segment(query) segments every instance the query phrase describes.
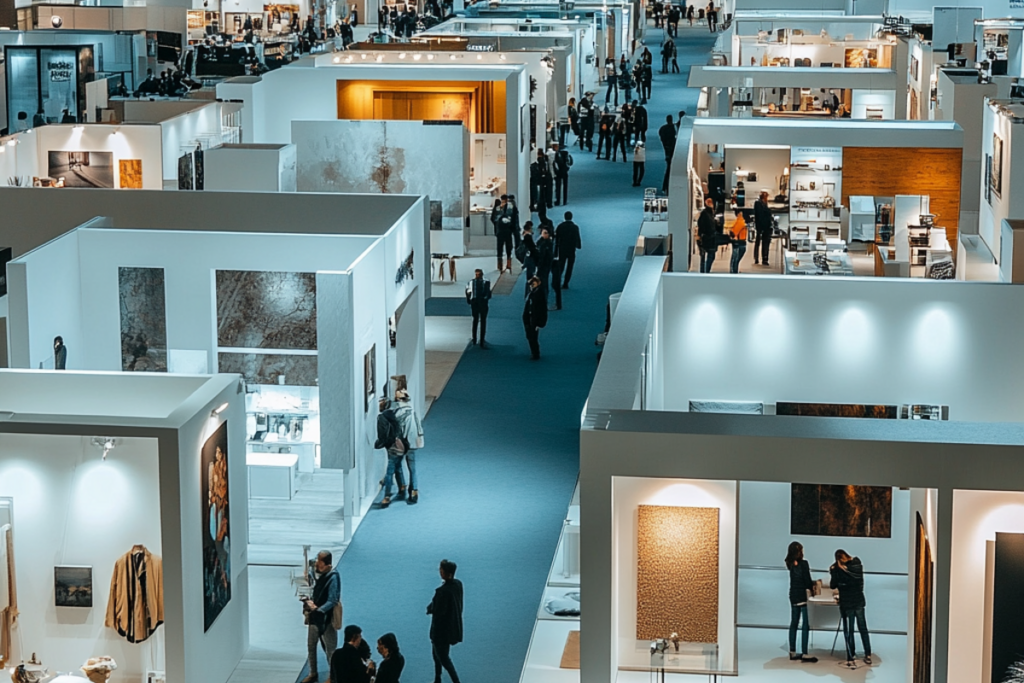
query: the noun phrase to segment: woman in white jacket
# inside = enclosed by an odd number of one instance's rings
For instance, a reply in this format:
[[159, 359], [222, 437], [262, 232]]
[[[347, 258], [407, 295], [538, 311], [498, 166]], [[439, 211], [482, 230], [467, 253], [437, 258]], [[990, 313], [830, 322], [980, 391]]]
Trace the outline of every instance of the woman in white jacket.
[[645, 166], [645, 146], [643, 141], [638, 140], [633, 151], [633, 181], [632, 186], [636, 187], [641, 185], [644, 176]]
[[407, 440], [409, 447], [404, 457], [409, 471], [409, 478], [407, 503], [411, 505], [418, 503], [418, 493], [415, 460], [415, 452], [424, 446], [424, 435], [421, 422], [412, 405], [407, 390], [401, 389], [395, 392], [395, 401], [392, 406], [395, 416], [399, 423], [403, 437]]

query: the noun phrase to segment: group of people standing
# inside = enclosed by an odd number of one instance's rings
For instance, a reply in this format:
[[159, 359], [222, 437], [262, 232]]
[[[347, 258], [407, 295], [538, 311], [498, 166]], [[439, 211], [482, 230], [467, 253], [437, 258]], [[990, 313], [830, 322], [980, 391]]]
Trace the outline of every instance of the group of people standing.
[[770, 268], [769, 257], [775, 222], [769, 203], [768, 191], [761, 191], [754, 204], [752, 215], [746, 208], [738, 206], [735, 210], [735, 219], [727, 234], [719, 226], [716, 203], [712, 197], [705, 196], [705, 205], [698, 218], [697, 231], [697, 239], [700, 255], [699, 273], [710, 273], [719, 248], [726, 245], [731, 245], [730, 273], [739, 273], [740, 262], [745, 254], [749, 237], [748, 222], [752, 219], [754, 223], [755, 237], [754, 252], [754, 264]]
[[[872, 662], [870, 638], [865, 615], [866, 601], [864, 593], [864, 568], [860, 559], [850, 555], [843, 549], [837, 549], [834, 554], [835, 561], [829, 568], [830, 588], [838, 591], [838, 602], [846, 649], [846, 665], [854, 668], [856, 657], [855, 626], [860, 633], [865, 663], [870, 666]], [[808, 597], [813, 591], [815, 584], [811, 576], [809, 564], [804, 557], [804, 550], [801, 543], [794, 541], [789, 544], [785, 562], [790, 577], [789, 596], [791, 607], [791, 618], [789, 632], [790, 660], [811, 663], [818, 662], [817, 658], [808, 654], [809, 638]], [[797, 630], [802, 631], [801, 648], [797, 649]]]
[[[300, 683], [320, 683], [318, 649], [323, 647], [330, 670], [328, 683], [399, 683], [405, 664], [396, 635], [389, 632], [377, 638], [376, 649], [381, 658], [378, 665], [373, 659], [369, 644], [364, 638], [362, 628], [352, 623], [344, 627], [342, 647], [338, 647], [338, 636], [343, 616], [340, 573], [334, 565], [331, 551], [321, 550], [316, 559], [311, 578], [312, 591], [309, 597], [302, 599], [304, 617], [308, 628], [307, 642], [309, 673]], [[450, 647], [463, 641], [463, 616], [464, 592], [462, 582], [455, 578], [457, 564], [445, 559], [440, 562], [439, 571], [442, 582], [425, 610], [430, 619], [429, 636], [435, 672], [434, 683], [442, 683], [442, 670], [447, 672], [453, 683], [459, 683], [459, 678], [450, 656]]]

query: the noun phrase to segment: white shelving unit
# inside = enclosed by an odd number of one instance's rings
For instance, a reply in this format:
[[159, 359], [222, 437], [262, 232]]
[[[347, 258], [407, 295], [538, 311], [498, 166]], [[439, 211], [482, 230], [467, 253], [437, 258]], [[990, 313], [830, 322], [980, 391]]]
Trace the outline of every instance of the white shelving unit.
[[789, 220], [791, 240], [808, 239], [815, 241], [840, 238], [840, 218], [835, 209], [841, 198], [842, 148], [814, 148], [794, 147], [791, 151], [789, 182], [790, 213]]

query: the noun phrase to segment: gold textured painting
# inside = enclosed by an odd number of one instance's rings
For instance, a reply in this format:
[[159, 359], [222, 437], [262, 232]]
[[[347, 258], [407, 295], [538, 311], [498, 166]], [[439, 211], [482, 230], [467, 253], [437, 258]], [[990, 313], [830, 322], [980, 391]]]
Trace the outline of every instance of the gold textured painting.
[[637, 640], [665, 638], [676, 632], [684, 642], [715, 643], [718, 638], [719, 559], [719, 508], [655, 506], [640, 505], [638, 511]]
[[120, 188], [125, 189], [142, 189], [142, 164], [141, 160], [135, 159], [123, 159], [119, 161]]

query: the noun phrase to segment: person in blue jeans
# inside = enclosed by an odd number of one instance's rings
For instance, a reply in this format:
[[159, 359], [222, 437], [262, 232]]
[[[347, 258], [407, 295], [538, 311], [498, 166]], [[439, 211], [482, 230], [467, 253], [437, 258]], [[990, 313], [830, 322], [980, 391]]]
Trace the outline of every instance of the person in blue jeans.
[[[381, 443], [379, 431], [378, 442], [374, 446], [386, 449], [388, 459], [386, 472], [382, 484], [384, 488], [384, 495], [380, 505], [382, 509], [388, 508], [392, 500], [392, 482], [396, 482], [398, 486], [398, 499], [405, 499], [407, 491], [402, 463], [409, 450], [406, 443], [401, 438], [397, 438], [391, 443]], [[395, 432], [402, 438], [401, 425], [390, 402], [386, 397], [382, 397], [379, 402], [380, 419], [386, 420], [395, 425]]]
[[[811, 577], [808, 562], [804, 559], [803, 546], [799, 542], [793, 541], [789, 545], [785, 561], [785, 565], [789, 573], [790, 586], [789, 591], [789, 598], [791, 605], [791, 619], [789, 631], [790, 660], [798, 660], [805, 663], [814, 663], [818, 661], [816, 657], [808, 656], [809, 636], [808, 607], [807, 608], [808, 590], [813, 588], [814, 583]], [[797, 651], [797, 631], [802, 619], [802, 635], [801, 650]]]
[[830, 587], [839, 590], [839, 605], [846, 646], [847, 666], [854, 667], [856, 655], [854, 625], [859, 630], [864, 651], [864, 660], [867, 665], [872, 665], [870, 638], [865, 615], [866, 600], [864, 594], [864, 569], [860, 559], [852, 556], [840, 549], [835, 551], [835, 562], [830, 568]]

